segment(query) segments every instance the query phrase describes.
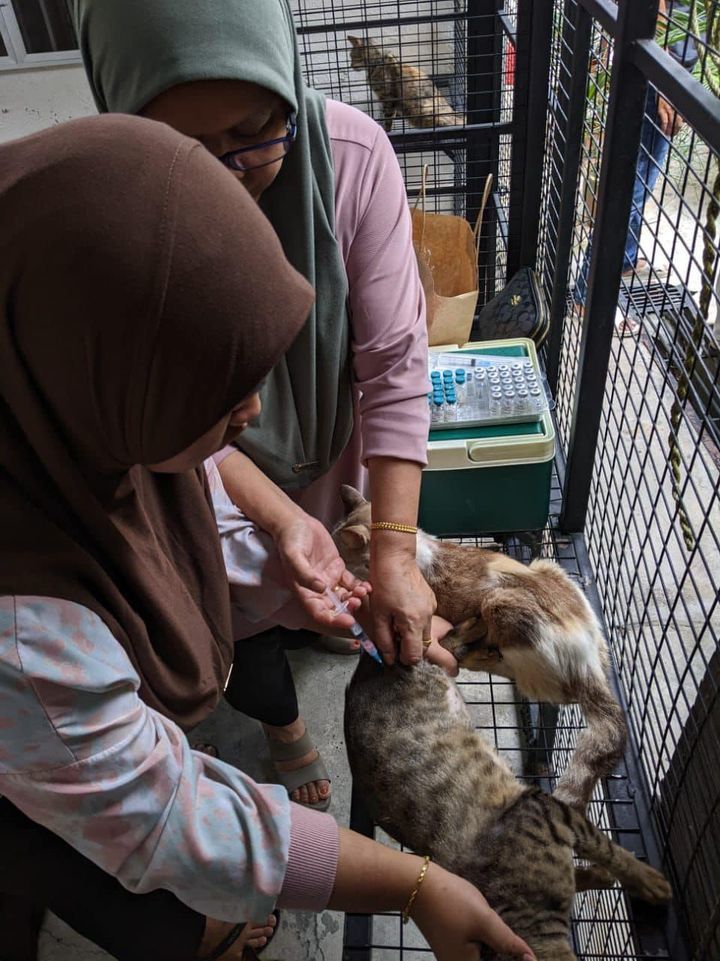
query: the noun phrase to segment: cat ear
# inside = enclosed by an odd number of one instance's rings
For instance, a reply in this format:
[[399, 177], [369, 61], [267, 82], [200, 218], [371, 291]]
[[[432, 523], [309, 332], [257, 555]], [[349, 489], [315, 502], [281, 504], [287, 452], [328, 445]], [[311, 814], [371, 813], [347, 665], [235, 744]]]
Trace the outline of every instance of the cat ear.
[[361, 549], [367, 546], [370, 540], [370, 533], [367, 527], [358, 525], [354, 525], [340, 529], [337, 534], [345, 546], [354, 549]]
[[361, 47], [363, 44], [361, 39], [357, 37], [351, 35], [347, 35], [347, 38], [350, 42], [353, 47]]
[[342, 484], [340, 491], [341, 498], [348, 514], [357, 508], [367, 503], [365, 499], [359, 491], [350, 485]]

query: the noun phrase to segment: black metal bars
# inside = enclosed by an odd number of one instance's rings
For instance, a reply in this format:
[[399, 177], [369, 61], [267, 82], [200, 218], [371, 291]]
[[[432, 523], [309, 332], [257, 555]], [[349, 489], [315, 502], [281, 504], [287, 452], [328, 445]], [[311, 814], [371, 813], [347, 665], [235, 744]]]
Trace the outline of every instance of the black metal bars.
[[578, 532], [583, 530], [586, 517], [616, 310], [623, 261], [624, 241], [628, 229], [647, 88], [647, 78], [631, 59], [631, 48], [635, 41], [654, 37], [658, 6], [657, 0], [634, 0], [619, 7], [610, 93], [610, 99], [603, 151], [596, 221], [582, 336], [579, 373], [575, 396], [568, 454], [561, 526], [565, 531]]
[[[565, 136], [561, 170], [560, 205], [558, 214], [556, 252], [550, 311], [550, 332], [545, 358], [546, 374], [551, 391], [555, 395], [557, 389], [564, 316], [567, 307], [568, 279], [572, 245], [572, 235], [576, 209], [578, 177], [581, 153], [581, 139], [584, 118], [592, 19], [586, 9], [573, 1], [565, 3], [565, 12], [561, 54], [567, 65], [567, 72], [570, 78], [567, 91], [560, 85], [557, 95], [557, 113], [565, 118], [564, 132]], [[572, 35], [569, 27], [572, 22]]]

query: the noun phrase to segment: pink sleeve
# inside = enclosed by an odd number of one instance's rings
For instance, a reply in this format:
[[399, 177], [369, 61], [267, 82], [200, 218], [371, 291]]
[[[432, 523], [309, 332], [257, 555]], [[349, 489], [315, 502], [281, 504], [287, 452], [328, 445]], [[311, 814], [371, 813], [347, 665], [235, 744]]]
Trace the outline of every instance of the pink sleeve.
[[214, 454], [211, 459], [217, 467], [231, 454], [236, 452], [237, 448], [232, 445], [227, 445], [219, 451]]
[[429, 421], [425, 304], [412, 243], [412, 228], [403, 179], [392, 147], [385, 133], [374, 121], [353, 108], [329, 102], [327, 115], [336, 169], [336, 230], [343, 251], [348, 279], [356, 382], [359, 389], [364, 462], [375, 456], [392, 456], [425, 464]]
[[319, 912], [326, 908], [333, 890], [337, 869], [339, 848], [338, 825], [330, 815], [312, 811], [291, 802], [290, 846], [284, 882], [277, 903], [281, 908]]

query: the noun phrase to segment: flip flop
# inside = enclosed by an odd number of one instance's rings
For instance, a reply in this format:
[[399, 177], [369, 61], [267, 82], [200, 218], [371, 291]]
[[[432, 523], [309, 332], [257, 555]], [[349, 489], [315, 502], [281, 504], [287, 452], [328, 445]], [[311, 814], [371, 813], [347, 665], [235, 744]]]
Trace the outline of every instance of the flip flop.
[[[223, 940], [208, 954], [197, 960], [199, 961], [218, 961], [222, 956], [237, 940], [247, 925], [247, 922], [241, 922], [233, 927]], [[271, 934], [267, 939], [265, 945], [258, 949], [247, 946], [243, 949], [242, 961], [254, 961], [268, 946], [272, 941], [279, 928], [280, 913], [276, 908], [272, 913], [276, 920], [276, 924]]]
[[[275, 771], [278, 781], [287, 791], [289, 796], [297, 789], [314, 781], [324, 780], [330, 782], [330, 778], [324, 763], [318, 752], [317, 759], [293, 771]], [[272, 762], [296, 760], [313, 751], [317, 750], [306, 730], [300, 738], [290, 743], [284, 743], [268, 738], [269, 752]], [[314, 804], [306, 803], [302, 805], [311, 810], [323, 812], [329, 808], [331, 801], [331, 795]]]

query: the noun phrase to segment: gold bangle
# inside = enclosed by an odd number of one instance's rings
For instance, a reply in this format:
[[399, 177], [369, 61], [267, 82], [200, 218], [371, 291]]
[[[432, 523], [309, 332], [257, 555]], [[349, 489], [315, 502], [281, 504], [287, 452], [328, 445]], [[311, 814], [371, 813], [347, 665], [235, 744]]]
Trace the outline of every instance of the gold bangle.
[[426, 876], [431, 859], [429, 855], [425, 855], [423, 865], [413, 890], [410, 895], [406, 905], [402, 912], [402, 920], [403, 924], [407, 924], [410, 919], [410, 913], [421, 886]]
[[423, 652], [427, 651], [433, 640], [432, 636], [429, 637], [424, 639], [423, 640], [422, 642], [423, 646]]
[[371, 522], [370, 529], [373, 530], [387, 530], [405, 533], [416, 534], [418, 530], [416, 526], [391, 522], [381, 521]]

